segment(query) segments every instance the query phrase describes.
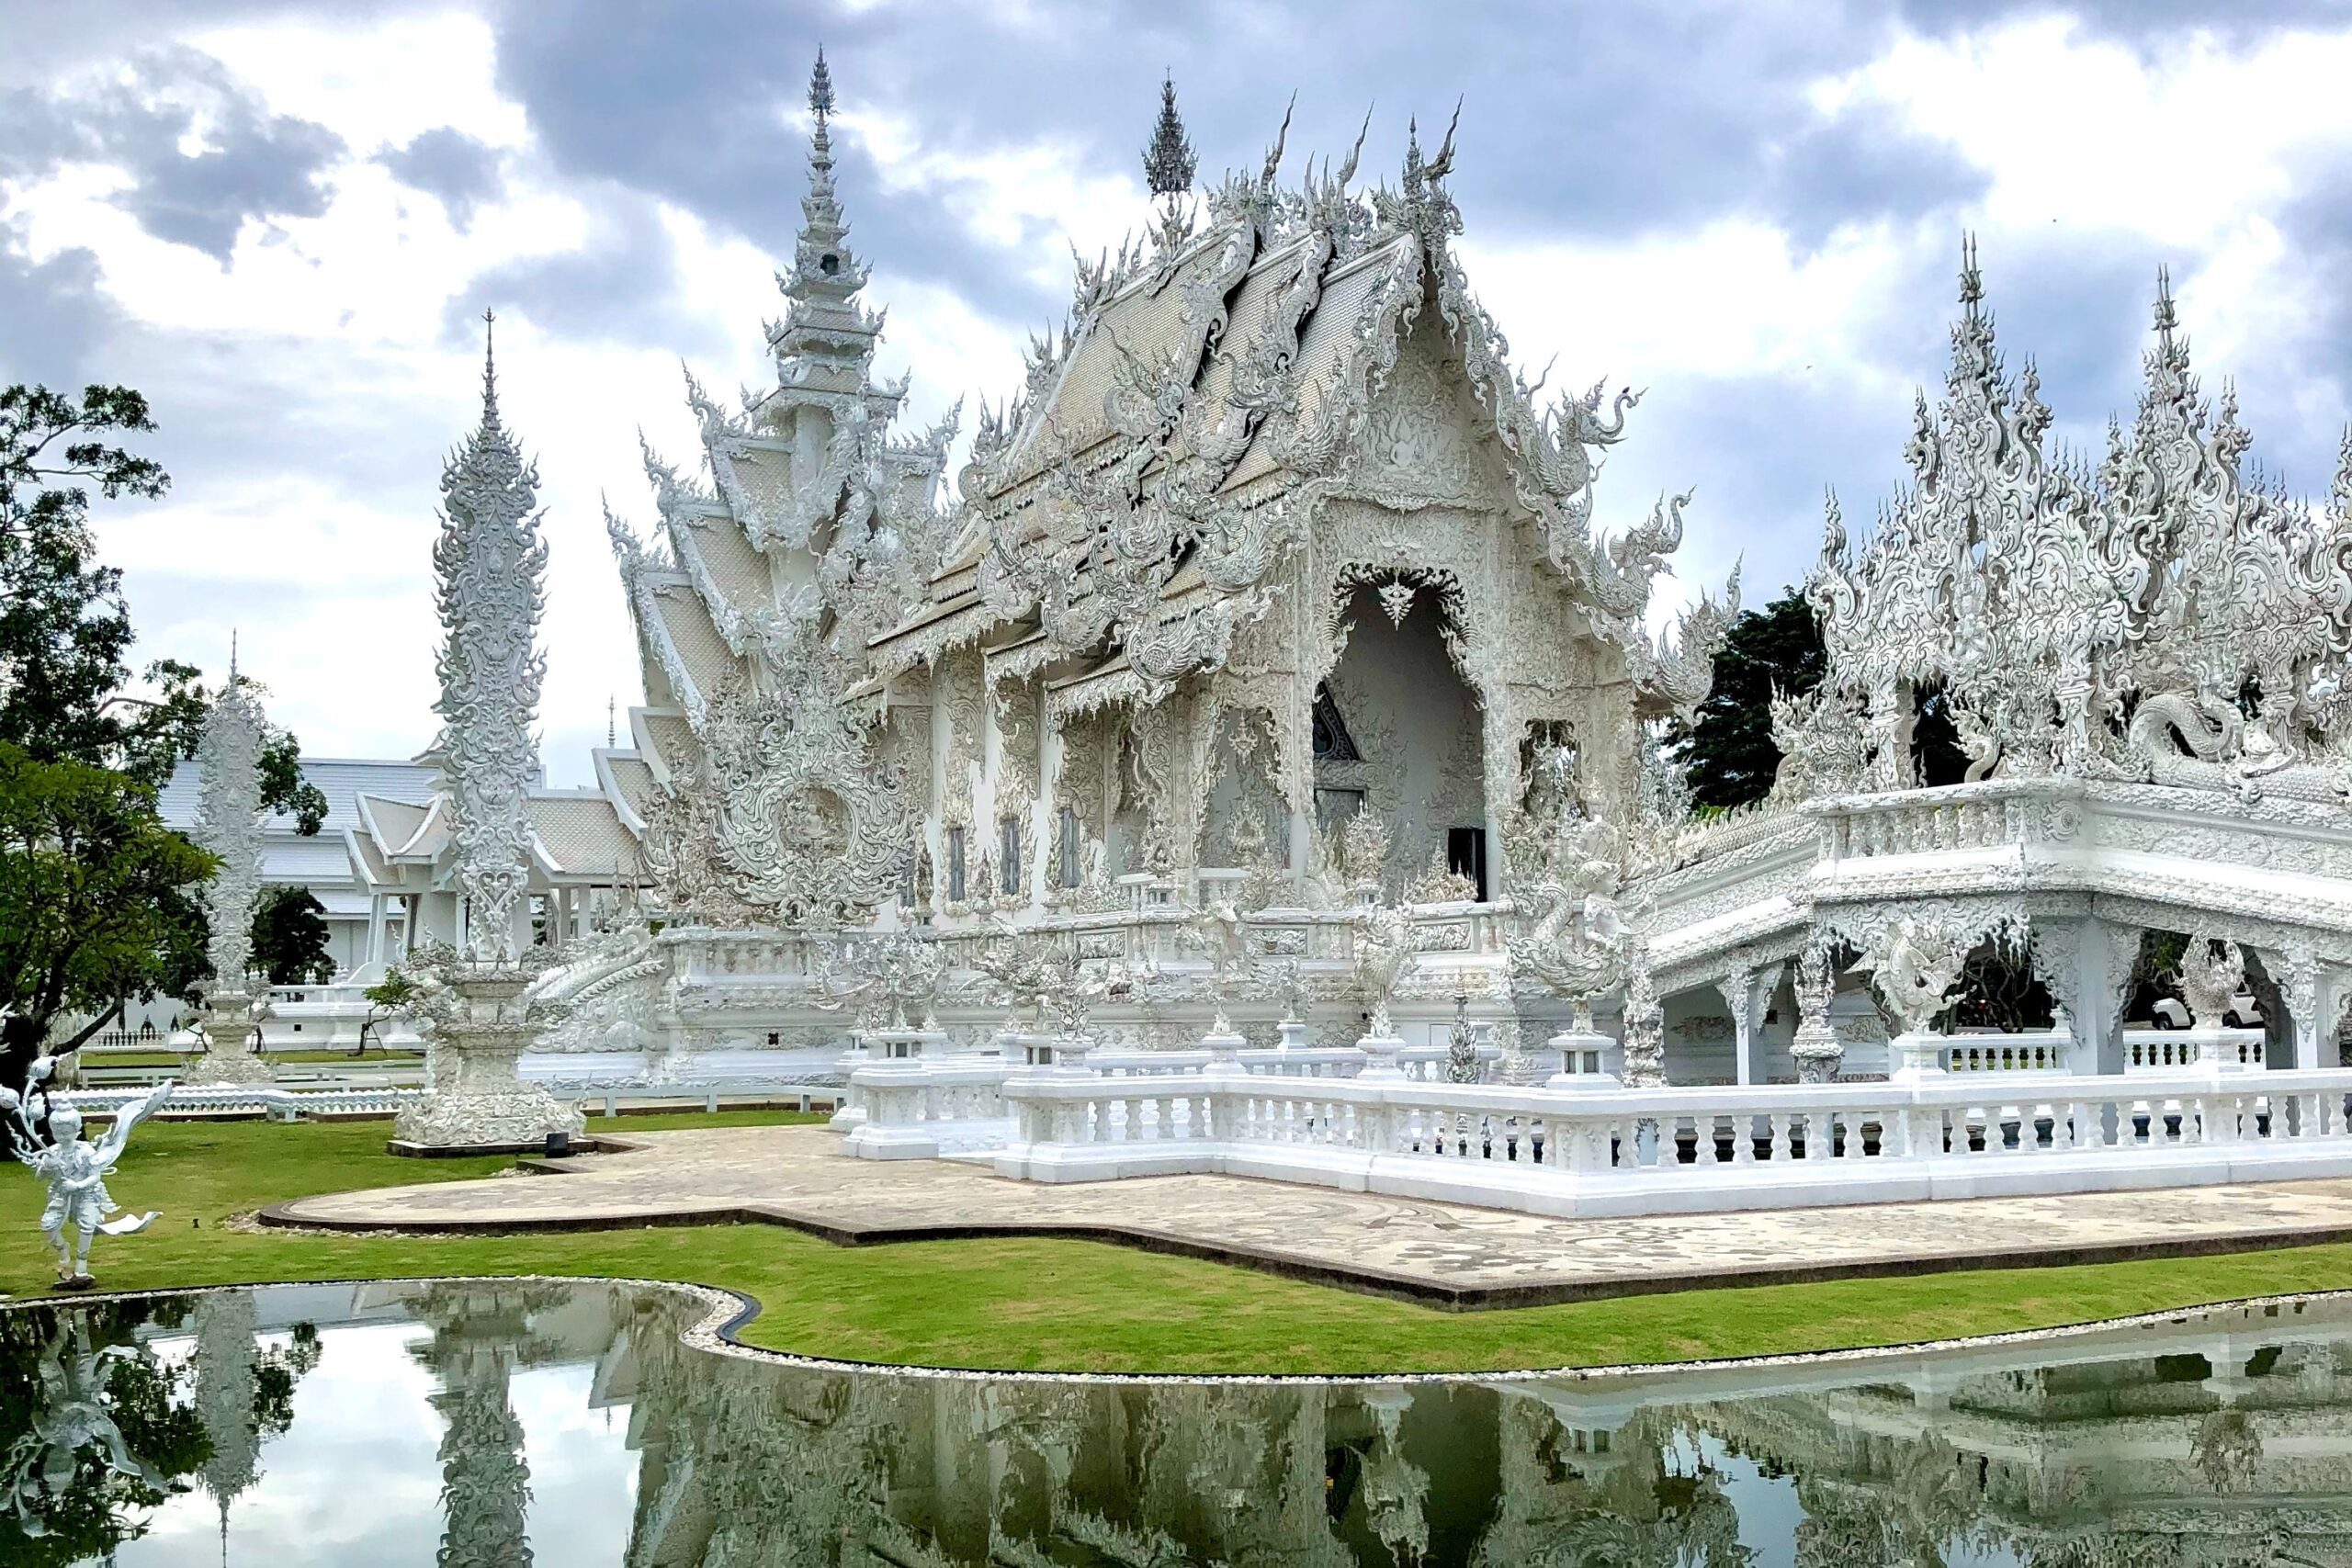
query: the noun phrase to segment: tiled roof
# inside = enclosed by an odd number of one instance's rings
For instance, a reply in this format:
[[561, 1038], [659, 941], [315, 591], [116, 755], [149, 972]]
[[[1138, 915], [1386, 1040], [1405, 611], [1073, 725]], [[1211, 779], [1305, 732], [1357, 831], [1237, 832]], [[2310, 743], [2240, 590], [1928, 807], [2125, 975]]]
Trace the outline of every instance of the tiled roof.
[[562, 873], [573, 874], [609, 874], [634, 867], [638, 858], [638, 843], [620, 820], [610, 802], [599, 794], [534, 795], [526, 800], [526, 814], [548, 856]]
[[701, 696], [707, 699], [716, 697], [738, 669], [739, 660], [718, 632], [701, 598], [690, 586], [682, 585], [654, 593], [653, 600], [671, 641]]
[[381, 848], [385, 853], [398, 853], [407, 845], [424, 820], [428, 807], [378, 797], [371, 795], [368, 798], [368, 813], [373, 818], [381, 835]]
[[624, 800], [641, 817], [656, 788], [650, 766], [640, 758], [615, 756], [608, 762], [614, 784]]
[[[301, 764], [304, 779], [319, 787], [328, 801], [328, 812], [322, 828], [322, 833], [360, 826], [354, 798], [359, 794], [421, 803], [430, 799], [434, 789], [435, 771], [406, 761], [304, 758]], [[183, 830], [192, 826], [197, 813], [201, 773], [194, 760], [182, 760], [159, 793], [159, 811], [165, 824]], [[266, 831], [292, 831], [293, 818], [277, 814], [265, 821]]]

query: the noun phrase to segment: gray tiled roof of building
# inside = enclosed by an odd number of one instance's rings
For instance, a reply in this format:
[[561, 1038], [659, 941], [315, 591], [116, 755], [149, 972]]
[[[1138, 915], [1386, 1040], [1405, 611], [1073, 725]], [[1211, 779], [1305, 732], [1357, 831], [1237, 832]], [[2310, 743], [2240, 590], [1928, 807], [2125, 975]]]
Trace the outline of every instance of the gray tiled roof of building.
[[[435, 771], [405, 761], [304, 758], [302, 764], [303, 776], [325, 795], [329, 807], [321, 836], [361, 826], [353, 799], [358, 793], [422, 803], [432, 797]], [[159, 812], [166, 824], [183, 830], [194, 825], [198, 798], [201, 773], [193, 760], [182, 760], [159, 793]], [[293, 818], [277, 814], [265, 822], [266, 832], [292, 832]]]

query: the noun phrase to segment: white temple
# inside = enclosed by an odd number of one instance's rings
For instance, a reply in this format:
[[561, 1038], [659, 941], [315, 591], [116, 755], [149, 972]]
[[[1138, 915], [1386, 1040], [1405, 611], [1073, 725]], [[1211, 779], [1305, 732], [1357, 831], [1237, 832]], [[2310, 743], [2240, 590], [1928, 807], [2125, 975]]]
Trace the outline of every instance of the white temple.
[[[952, 498], [941, 494], [956, 422], [899, 433], [906, 388], [872, 376], [879, 331], [833, 181], [829, 73], [812, 77], [809, 184], [768, 388], [723, 409], [688, 376], [700, 461], [644, 457], [657, 517], [644, 533], [608, 513], [648, 694], [586, 794], [526, 791], [532, 832], [470, 852], [462, 782], [419, 807], [365, 801], [354, 876], [411, 903], [410, 930], [474, 943], [544, 932], [536, 1046], [665, 1078], [837, 1056], [853, 1087], [851, 1153], [986, 1155], [1007, 1175], [1051, 1178], [1222, 1168], [1577, 1211], [1659, 1205], [1618, 1190], [1673, 1166], [1695, 1173], [1670, 1208], [1991, 1190], [1947, 1159], [2083, 1152], [2067, 1181], [2136, 1184], [2352, 1167], [2335, 1038], [2352, 957], [2351, 455], [2324, 509], [2241, 479], [2245, 432], [2201, 400], [2165, 293], [2141, 411], [2098, 466], [2048, 454], [2033, 374], [2003, 370], [1971, 253], [1944, 406], [1919, 405], [1909, 487], [1856, 556], [1838, 522], [1808, 586], [1830, 653], [1823, 687], [1774, 704], [1781, 782], [1761, 806], [1702, 820], [1661, 748], [1664, 722], [1704, 697], [1737, 581], [1653, 637], [1648, 594], [1684, 528], [1679, 499], [1604, 524], [1594, 479], [1636, 400], [1604, 389], [1538, 401], [1456, 257], [1451, 131], [1433, 158], [1409, 145], [1398, 183], [1356, 189], [1359, 148], [1285, 186], [1283, 143], [1195, 201], [1172, 180], [1147, 240], [1080, 269], [1069, 322], [1034, 344], [1020, 394], [981, 412]], [[2003, 1035], [1950, 1032], [1964, 964], [1996, 950], [2047, 990], [2048, 1025]], [[2166, 1040], [2121, 1018], [2147, 932], [2182, 933], [2192, 1031]], [[537, 614], [484, 588], [443, 611], [456, 651], [485, 615], [511, 675]], [[1926, 786], [1913, 758], [1923, 711], [1949, 721], [1970, 759], [1965, 782]], [[502, 491], [523, 518], [530, 476], [452, 464], [450, 514]], [[1830, 1162], [1804, 1194], [1749, 1168], [1791, 1158]], [[1397, 1176], [1406, 1154], [1489, 1168]], [[2220, 1023], [2247, 988], [2267, 1032]]]

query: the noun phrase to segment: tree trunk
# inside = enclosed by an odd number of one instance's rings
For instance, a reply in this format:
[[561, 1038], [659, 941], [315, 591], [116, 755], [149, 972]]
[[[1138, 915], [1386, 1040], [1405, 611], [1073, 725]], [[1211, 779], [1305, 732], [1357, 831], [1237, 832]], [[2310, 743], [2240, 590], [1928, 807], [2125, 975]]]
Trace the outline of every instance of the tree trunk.
[[29, 1066], [38, 1055], [50, 1021], [50, 1015], [12, 1015], [0, 1019], [0, 1085], [22, 1093]]

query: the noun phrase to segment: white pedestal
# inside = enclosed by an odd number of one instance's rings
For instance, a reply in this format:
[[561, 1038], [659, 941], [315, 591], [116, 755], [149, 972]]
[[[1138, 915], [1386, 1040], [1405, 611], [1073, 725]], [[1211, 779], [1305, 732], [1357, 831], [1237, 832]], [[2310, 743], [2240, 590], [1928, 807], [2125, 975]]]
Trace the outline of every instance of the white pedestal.
[[1617, 1072], [1621, 1047], [1616, 1040], [1596, 1031], [1582, 1031], [1571, 1028], [1550, 1037], [1544, 1049], [1556, 1054], [1556, 1067], [1544, 1082], [1546, 1089], [1613, 1089], [1621, 1087]]
[[1911, 1082], [1946, 1076], [1943, 1055], [1951, 1043], [1948, 1037], [1923, 1031], [1898, 1033], [1889, 1044], [1890, 1081]]
[[251, 995], [239, 991], [222, 991], [205, 998], [205, 1032], [209, 1046], [204, 1055], [190, 1066], [184, 1081], [191, 1086], [254, 1084], [273, 1082], [274, 1073], [268, 1063], [258, 1055], [252, 1040], [258, 1020], [269, 1015], [266, 1002], [257, 1008]]
[[518, 1057], [536, 1034], [523, 994], [529, 977], [515, 970], [489, 970], [469, 974], [461, 972], [447, 981], [448, 997], [433, 1014], [427, 1050], [427, 1094], [402, 1111], [396, 1122], [395, 1149], [405, 1144], [411, 1152], [450, 1149], [519, 1150], [542, 1146], [549, 1134], [580, 1134], [585, 1126], [582, 1115], [542, 1087], [519, 1078]]
[[1365, 1056], [1365, 1064], [1358, 1076], [1364, 1080], [1396, 1079], [1405, 1077], [1397, 1062], [1406, 1043], [1401, 1037], [1368, 1034], [1356, 1041], [1356, 1046]]

